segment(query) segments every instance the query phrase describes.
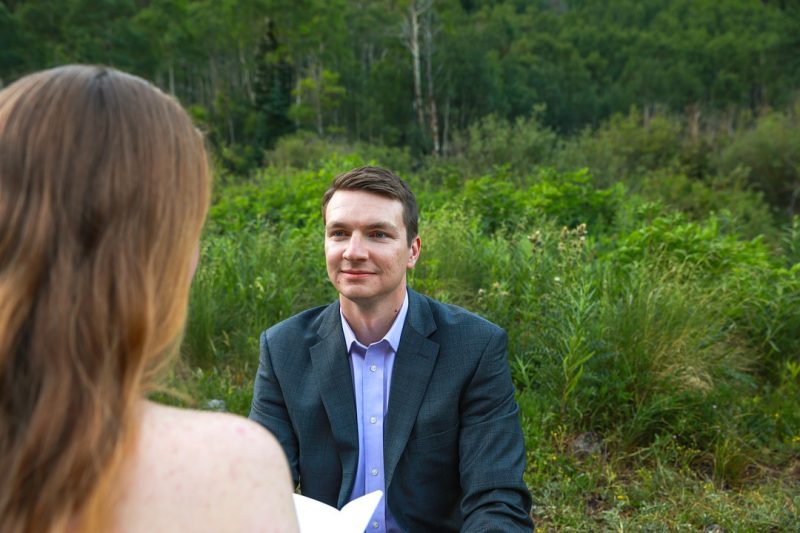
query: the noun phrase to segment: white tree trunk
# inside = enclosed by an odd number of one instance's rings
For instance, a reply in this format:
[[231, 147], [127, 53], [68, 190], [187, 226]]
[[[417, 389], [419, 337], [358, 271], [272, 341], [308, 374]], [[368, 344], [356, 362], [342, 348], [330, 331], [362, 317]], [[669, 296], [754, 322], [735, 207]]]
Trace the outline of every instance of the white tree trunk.
[[428, 116], [433, 152], [435, 156], [441, 155], [438, 114], [434, 91], [434, 84], [432, 63], [433, 47], [432, 10], [430, 9], [432, 5], [432, 1], [426, 2], [427, 11], [423, 19], [424, 23], [424, 35], [426, 70], [427, 84]]
[[417, 1], [413, 0], [408, 8], [405, 31], [406, 44], [409, 49], [412, 56], [413, 79], [414, 85], [414, 108], [416, 112], [418, 123], [421, 130], [425, 130], [424, 108], [423, 110], [421, 79], [420, 54], [419, 37], [419, 16], [420, 12], [417, 6]]

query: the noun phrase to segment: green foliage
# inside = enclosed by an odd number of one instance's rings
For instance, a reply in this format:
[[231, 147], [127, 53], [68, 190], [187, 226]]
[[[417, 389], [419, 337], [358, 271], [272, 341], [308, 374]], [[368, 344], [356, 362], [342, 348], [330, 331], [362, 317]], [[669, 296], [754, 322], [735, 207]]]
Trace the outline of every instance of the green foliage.
[[567, 141], [557, 157], [559, 168], [570, 169], [587, 167], [591, 169], [600, 184], [608, 184], [621, 181], [636, 187], [638, 178], [643, 174], [656, 169], [675, 167], [681, 150], [681, 125], [673, 118], [660, 114], [646, 120], [636, 108], [632, 108], [627, 115], [616, 114], [595, 131], [587, 130]]
[[717, 390], [730, 384], [734, 375], [745, 373], [748, 367], [747, 357], [730, 329], [730, 322], [714, 304], [713, 296], [694, 283], [679, 280], [684, 277], [679, 271], [663, 269], [657, 256], [642, 263], [630, 275], [610, 265], [604, 275], [598, 321], [606, 329], [601, 331], [603, 354], [594, 361], [593, 375], [586, 380], [585, 400], [591, 407], [593, 426], [613, 428], [613, 434], [624, 448], [650, 443], [660, 433], [670, 433], [688, 436], [702, 433], [704, 426], [714, 420], [704, 410], [705, 405]]
[[744, 269], [737, 271], [727, 284], [727, 297], [730, 298], [728, 310], [741, 332], [749, 339], [760, 358], [762, 374], [770, 377], [773, 382], [778, 381], [782, 365], [800, 361], [800, 311], [800, 263], [796, 263], [790, 268], [781, 267]]
[[759, 237], [749, 241], [740, 240], [735, 234], [725, 234], [721, 231], [719, 218], [712, 214], [703, 222], [690, 222], [682, 213], [673, 213], [656, 217], [652, 222], [620, 238], [610, 258], [616, 263], [622, 266], [634, 266], [655, 257], [664, 262], [668, 268], [682, 267], [679, 274], [685, 276], [718, 277], [738, 269], [767, 267], [770, 263], [769, 251]]
[[690, 220], [697, 221], [705, 219], [709, 213], [716, 213], [721, 231], [725, 233], [734, 233], [750, 239], [762, 235], [768, 240], [777, 240], [776, 223], [769, 206], [763, 199], [763, 194], [749, 189], [744, 183], [744, 176], [735, 172], [725, 177], [709, 177], [705, 179], [692, 178], [683, 173], [668, 171], [661, 172], [655, 171], [641, 181], [641, 196], [646, 200], [662, 203], [685, 214]]
[[785, 209], [790, 215], [800, 210], [800, 125], [794, 116], [773, 112], [759, 118], [753, 130], [741, 131], [719, 157], [719, 167], [724, 171], [730, 172], [739, 167], [743, 167], [751, 184], [762, 193], [771, 204]]
[[312, 70], [310, 75], [299, 80], [296, 89], [292, 92], [297, 101], [289, 108], [289, 117], [321, 135], [325, 133], [326, 125], [330, 121], [325, 119], [339, 106], [339, 101], [345, 93], [345, 89], [340, 83], [340, 77], [339, 73], [319, 67]]
[[292, 227], [301, 227], [321, 224], [320, 198], [337, 174], [363, 164], [362, 160], [356, 156], [333, 157], [318, 169], [288, 171], [269, 168], [263, 170], [247, 181], [224, 187], [216, 192], [215, 201], [210, 210], [208, 232], [232, 234], [248, 228], [260, 228], [278, 225]]
[[245, 416], [249, 413], [252, 396], [252, 374], [256, 369], [243, 360], [241, 365], [234, 370], [232, 366], [218, 366], [207, 369], [201, 368], [191, 369], [181, 363], [164, 379], [159, 392], [150, 395], [150, 399], [166, 404], [198, 409], [225, 411]]
[[800, 215], [794, 216], [784, 229], [782, 238], [783, 246], [783, 250], [785, 258], [785, 265], [789, 267], [800, 262]]
[[776, 367], [786, 357], [796, 359], [800, 353], [800, 305], [800, 266], [794, 264], [787, 268], [771, 253], [759, 236], [749, 241], [738, 239], [735, 234], [722, 234], [718, 218], [712, 215], [705, 223], [687, 222], [684, 215], [673, 214], [655, 218], [651, 223], [620, 238], [615, 249], [606, 257], [622, 269], [634, 270], [651, 257], [657, 257], [660, 264], [671, 271], [676, 279], [694, 280], [701, 284], [703, 291], [712, 291], [723, 306], [723, 310], [741, 336], [750, 344], [753, 364], [760, 367], [765, 375], [774, 375]]
[[552, 130], [542, 124], [540, 119], [542, 107], [534, 108], [529, 118], [519, 117], [513, 122], [501, 119], [495, 115], [490, 115], [472, 124], [463, 135], [457, 135], [454, 143], [460, 165], [468, 175], [478, 175], [490, 171], [495, 167], [504, 166], [516, 174], [526, 175], [531, 173], [539, 166], [545, 165], [552, 160], [552, 154], [557, 145], [558, 137]]
[[288, 172], [292, 169], [320, 168], [328, 164], [332, 154], [337, 154], [345, 159], [364, 164], [376, 164], [390, 169], [404, 176], [409, 172], [413, 165], [408, 149], [395, 148], [384, 146], [358, 143], [354, 144], [343, 143], [324, 138], [309, 132], [300, 131], [295, 134], [282, 137], [276, 144], [274, 148], [266, 153], [265, 157], [267, 164], [271, 167], [275, 167], [282, 172]]
[[[548, 168], [540, 170], [538, 174], [512, 178], [506, 168], [499, 168], [492, 174], [466, 181], [461, 197], [457, 201], [479, 217], [484, 231], [491, 233], [500, 229], [512, 229], [529, 226], [537, 220], [552, 219], [562, 225], [575, 225], [588, 222], [592, 226], [612, 223], [619, 205], [624, 195], [624, 187], [618, 186], [602, 189], [595, 188], [591, 174], [585, 169], [568, 173], [558, 173]], [[526, 188], [523, 183], [531, 183]]]
[[285, 53], [280, 48], [274, 34], [274, 22], [270, 21], [258, 45], [258, 57], [255, 74], [254, 101], [257, 117], [256, 143], [263, 148], [271, 148], [281, 136], [291, 133], [294, 129], [294, 125], [289, 118], [289, 112], [291, 105], [291, 93], [293, 82], [293, 72]]

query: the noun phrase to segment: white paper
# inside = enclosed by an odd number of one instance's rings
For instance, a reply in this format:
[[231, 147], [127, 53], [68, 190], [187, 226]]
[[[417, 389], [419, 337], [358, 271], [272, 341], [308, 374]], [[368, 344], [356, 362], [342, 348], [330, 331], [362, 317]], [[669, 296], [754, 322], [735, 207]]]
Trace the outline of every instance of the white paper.
[[382, 491], [378, 490], [360, 497], [348, 503], [340, 510], [319, 501], [294, 493], [294, 502], [299, 523], [300, 533], [364, 533], [374, 512], [383, 495]]

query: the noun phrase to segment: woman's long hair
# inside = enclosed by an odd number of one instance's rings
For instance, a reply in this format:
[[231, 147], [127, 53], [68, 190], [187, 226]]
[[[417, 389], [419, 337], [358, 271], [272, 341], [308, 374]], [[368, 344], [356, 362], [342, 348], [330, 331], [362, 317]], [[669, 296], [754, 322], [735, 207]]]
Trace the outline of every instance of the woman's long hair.
[[202, 138], [180, 105], [143, 79], [108, 68], [85, 66], [66, 66], [26, 76], [0, 92], [0, 531], [7, 533], [75, 530], [94, 531], [108, 527], [124, 460], [134, 444], [140, 401], [155, 374], [175, 350], [185, 321], [194, 256], [209, 200], [209, 168]]

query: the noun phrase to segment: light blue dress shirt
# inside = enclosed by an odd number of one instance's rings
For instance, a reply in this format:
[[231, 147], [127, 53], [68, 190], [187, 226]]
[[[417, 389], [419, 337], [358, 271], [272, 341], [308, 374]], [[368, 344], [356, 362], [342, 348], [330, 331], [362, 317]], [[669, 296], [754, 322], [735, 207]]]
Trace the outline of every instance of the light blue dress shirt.
[[384, 495], [370, 521], [367, 531], [386, 533], [392, 533], [401, 531], [390, 514], [386, 502], [386, 494], [383, 451], [384, 419], [387, 411], [393, 366], [408, 308], [408, 294], [406, 293], [403, 304], [390, 329], [380, 341], [365, 346], [357, 340], [352, 329], [342, 314], [341, 319], [345, 342], [348, 348], [353, 379], [358, 423], [359, 441], [358, 463], [354, 485], [350, 501], [378, 489], [383, 491]]

